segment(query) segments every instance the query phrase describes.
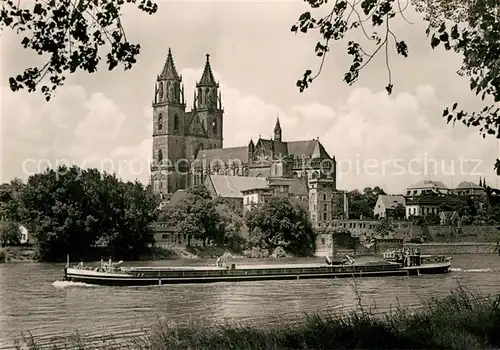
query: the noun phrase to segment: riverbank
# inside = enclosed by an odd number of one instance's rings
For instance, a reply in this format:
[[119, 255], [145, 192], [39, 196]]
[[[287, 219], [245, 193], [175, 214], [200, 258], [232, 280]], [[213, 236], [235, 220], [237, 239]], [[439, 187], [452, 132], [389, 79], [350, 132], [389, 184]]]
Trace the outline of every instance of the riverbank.
[[36, 262], [37, 260], [36, 255], [36, 251], [32, 247], [26, 246], [13, 246], [7, 247], [0, 248], [0, 263], [5, 263], [26, 262]]
[[[81, 339], [74, 340], [72, 345], [82, 349], [159, 349], [269, 349], [352, 349], [356, 348], [371, 349], [407, 349], [411, 348], [442, 349], [485, 349], [498, 348], [500, 344], [500, 310], [498, 297], [490, 298], [460, 287], [447, 297], [432, 300], [428, 305], [417, 310], [397, 309], [388, 314], [377, 313], [376, 309], [358, 311], [343, 315], [317, 316], [306, 316], [295, 323], [266, 328], [246, 326], [214, 326], [206, 327], [194, 324], [189, 326], [180, 327], [160, 321], [154, 327], [147, 330], [130, 330], [132, 336], [121, 342], [113, 341], [113, 336], [91, 342]], [[46, 344], [37, 344], [36, 340], [26, 338], [29, 348], [37, 349]], [[53, 349], [64, 349], [54, 345]]]
[[[238, 259], [247, 258], [269, 258], [274, 259], [287, 258], [291, 258], [284, 253], [284, 251], [277, 249], [273, 252], [269, 253], [258, 248], [254, 248], [240, 253], [236, 253], [228, 250], [223, 247], [211, 246], [202, 247], [202, 246], [181, 247], [181, 246], [168, 248], [160, 247], [154, 247], [139, 256], [136, 261], [148, 261], [179, 260], [185, 259], [194, 260], [199, 260], [216, 259], [226, 253], [230, 254], [232, 258]], [[25, 262], [23, 263], [38, 262], [35, 248], [30, 246], [12, 246], [10, 247], [0, 248], [0, 263]], [[90, 261], [98, 259], [89, 257], [88, 259], [82, 259]], [[94, 252], [91, 256], [99, 256], [99, 254]]]

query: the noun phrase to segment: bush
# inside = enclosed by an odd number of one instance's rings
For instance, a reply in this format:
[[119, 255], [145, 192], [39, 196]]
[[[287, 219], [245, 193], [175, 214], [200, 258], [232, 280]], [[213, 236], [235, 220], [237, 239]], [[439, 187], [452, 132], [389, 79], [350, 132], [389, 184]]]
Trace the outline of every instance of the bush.
[[278, 247], [274, 249], [271, 255], [271, 257], [276, 258], [282, 258], [287, 257], [287, 255], [285, 251], [282, 247]]
[[253, 247], [244, 251], [243, 252], [243, 256], [247, 258], [258, 258], [256, 259], [263, 258], [268, 258], [269, 256], [269, 251], [266, 249], [265, 249], [258, 247]]
[[5, 249], [0, 248], [0, 263], [5, 263], [6, 261], [6, 253]]

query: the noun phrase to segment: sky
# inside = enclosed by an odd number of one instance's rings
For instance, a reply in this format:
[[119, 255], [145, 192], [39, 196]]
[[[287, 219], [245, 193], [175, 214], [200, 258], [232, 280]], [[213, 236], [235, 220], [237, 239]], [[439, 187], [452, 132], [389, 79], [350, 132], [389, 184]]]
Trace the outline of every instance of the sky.
[[[220, 82], [224, 112], [224, 147], [247, 145], [250, 139], [270, 138], [278, 115], [282, 126], [284, 141], [319, 138], [329, 154], [338, 161], [337, 186], [341, 191], [380, 185], [389, 193], [402, 193], [407, 186], [422, 180], [439, 180], [452, 187], [463, 181], [479, 182], [479, 177], [486, 177], [488, 184], [499, 187], [498, 179], [493, 170], [494, 160], [499, 156], [500, 142], [494, 137], [483, 139], [477, 129], [468, 129], [461, 125], [451, 126], [442, 116], [442, 110], [456, 101], [472, 110], [482, 108], [482, 103], [469, 89], [469, 80], [456, 74], [461, 64], [460, 56], [441, 48], [431, 49], [420, 15], [408, 9], [405, 16], [411, 24], [398, 18], [392, 25], [399, 40], [405, 40], [409, 47], [409, 58], [389, 54], [394, 90], [390, 97], [385, 90], [387, 74], [384, 55], [374, 58], [361, 74], [358, 82], [351, 86], [342, 81], [343, 75], [350, 67], [350, 58], [346, 53], [347, 40], [334, 43], [319, 78], [302, 94], [295, 85], [306, 69], [318, 69], [320, 62], [313, 52], [320, 33], [296, 35], [289, 30], [300, 14], [311, 9], [304, 1], [161, 1], [157, 13], [151, 16], [136, 10], [133, 5], [125, 5], [122, 23], [130, 41], [141, 44], [141, 53], [133, 69], [108, 71], [104, 61], [96, 74], [78, 73], [71, 75], [52, 101], [46, 103], [40, 92], [11, 92], [8, 86], [8, 78], [45, 61], [20, 46], [21, 37], [5, 29], [0, 37], [1, 59], [0, 94], [1, 116], [0, 183], [18, 177], [24, 179], [33, 174], [61, 164], [94, 167], [114, 173], [125, 180], [148, 182], [152, 140], [152, 102], [156, 75], [161, 72], [170, 47], [177, 70], [182, 74], [188, 109], [192, 106], [195, 81], [200, 79], [207, 52], [216, 77]], [[349, 37], [364, 40], [357, 31]]]

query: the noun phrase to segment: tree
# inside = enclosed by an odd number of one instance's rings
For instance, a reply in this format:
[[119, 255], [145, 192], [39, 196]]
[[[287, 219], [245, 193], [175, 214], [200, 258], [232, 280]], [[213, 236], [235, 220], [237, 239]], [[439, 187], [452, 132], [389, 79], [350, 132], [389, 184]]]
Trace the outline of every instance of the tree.
[[392, 215], [394, 219], [401, 220], [405, 219], [406, 215], [406, 210], [405, 206], [401, 203], [398, 203], [392, 210]]
[[[154, 14], [157, 10], [157, 5], [150, 0], [52, 0], [31, 2], [7, 0], [2, 2], [2, 8], [0, 14], [0, 29], [9, 28], [19, 34], [25, 35], [21, 42], [22, 47], [34, 50], [37, 54], [48, 56], [47, 62], [41, 67], [27, 68], [23, 73], [9, 79], [10, 87], [13, 92], [25, 88], [30, 92], [34, 91], [41, 85], [41, 90], [48, 102], [58, 86], [62, 86], [67, 75], [80, 70], [92, 73], [96, 71], [101, 58], [105, 56], [108, 69], [112, 70], [121, 63], [127, 71], [136, 61], [136, 57], [140, 51], [140, 45], [129, 42], [121, 22], [122, 6], [126, 3], [136, 4], [138, 9], [148, 14]], [[107, 45], [107, 52], [103, 50]]]
[[23, 218], [35, 238], [41, 260], [48, 261], [62, 260], [67, 253], [76, 258], [87, 256], [97, 245], [106, 246], [112, 254], [118, 257], [133, 258], [152, 243], [154, 237], [150, 225], [157, 216], [157, 204], [149, 188], [144, 188], [141, 183], [122, 182], [113, 175], [100, 173], [97, 169], [84, 170], [74, 166], [47, 170], [43, 173], [30, 176], [22, 195], [22, 199], [25, 210]]
[[23, 208], [23, 204], [21, 198], [25, 185], [20, 179], [15, 179], [8, 183], [4, 183], [0, 185], [0, 218], [4, 218], [13, 221], [20, 221], [21, 219]]
[[[310, 12], [303, 13], [291, 30], [295, 33], [307, 33], [313, 30], [319, 30], [321, 40], [316, 44], [315, 51], [321, 62], [317, 73], [313, 75], [312, 69], [306, 70], [302, 79], [297, 81], [297, 86], [302, 93], [320, 74], [326, 57], [331, 48], [332, 42], [342, 40], [348, 36], [349, 31], [361, 30], [368, 42], [374, 44], [372, 52], [363, 45], [350, 39], [347, 44], [347, 53], [352, 56], [352, 63], [343, 80], [350, 85], [356, 82], [362, 69], [381, 51], [385, 56], [388, 75], [387, 93], [391, 94], [393, 90], [392, 78], [389, 62], [389, 45], [394, 45], [397, 54], [407, 58], [410, 50], [404, 40], [400, 40], [391, 29], [390, 23], [396, 16], [400, 16], [409, 23], [406, 19], [404, 13], [408, 6], [412, 6], [423, 15], [428, 24], [426, 33], [430, 40], [430, 46], [434, 49], [441, 44], [447, 50], [452, 50], [463, 56], [463, 65], [458, 73], [469, 77], [471, 90], [486, 102], [484, 109], [470, 113], [457, 109], [458, 103], [454, 103], [452, 107], [444, 109], [443, 114], [448, 123], [460, 121], [468, 127], [476, 127], [484, 138], [487, 134], [500, 136], [500, 117], [498, 103], [500, 99], [500, 78], [498, 74], [500, 67], [498, 57], [500, 53], [500, 5], [497, 0], [477, 0], [473, 1], [451, 0], [411, 0], [402, 5], [400, 0], [338, 0], [333, 3], [331, 10], [326, 16], [314, 18]], [[306, 0], [313, 9], [326, 5], [327, 0]], [[366, 28], [371, 24], [372, 28]]]
[[297, 202], [284, 197], [273, 197], [268, 201], [253, 208], [246, 216], [246, 222], [250, 232], [254, 233], [259, 232], [261, 235], [261, 241], [266, 248], [273, 249], [281, 246], [288, 253], [299, 255], [309, 255], [315, 251], [316, 236], [313, 231], [308, 214]]
[[0, 243], [2, 247], [8, 245], [17, 245], [21, 243], [21, 233], [19, 227], [19, 225], [12, 221], [0, 221]]
[[438, 210], [439, 212], [446, 211], [456, 211], [460, 214], [458, 215], [463, 215], [467, 205], [467, 202], [462, 199], [461, 197], [455, 196], [447, 196], [445, 201], [441, 204], [439, 206]]
[[369, 187], [364, 188], [362, 192], [355, 190], [348, 192], [349, 218], [369, 218], [373, 217], [373, 210], [379, 195], [386, 195], [385, 191], [378, 186], [373, 188]]
[[217, 243], [226, 247], [231, 251], [238, 252], [242, 252], [246, 244], [246, 239], [241, 235], [245, 224], [243, 218], [232, 210], [224, 203], [220, 203], [216, 205], [216, 211], [219, 219], [218, 228], [218, 237], [216, 240]]
[[393, 225], [391, 223], [388, 219], [383, 219], [376, 222], [374, 229], [375, 233], [380, 236], [385, 237], [393, 233], [394, 231]]
[[202, 240], [204, 247], [208, 241], [217, 239], [220, 220], [216, 210], [216, 203], [212, 198], [207, 189], [202, 184], [188, 189], [186, 197], [182, 198], [178, 206], [176, 206], [171, 214], [171, 218], [178, 223], [178, 228], [180, 233], [188, 237], [188, 245], [189, 247], [191, 238]]

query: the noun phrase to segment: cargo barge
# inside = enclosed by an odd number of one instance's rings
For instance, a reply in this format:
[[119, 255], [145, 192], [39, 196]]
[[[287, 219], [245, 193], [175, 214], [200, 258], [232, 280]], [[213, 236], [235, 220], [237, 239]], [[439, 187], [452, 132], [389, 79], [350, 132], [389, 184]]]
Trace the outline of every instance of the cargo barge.
[[219, 258], [214, 266], [184, 267], [127, 267], [121, 266], [122, 262], [114, 263], [110, 260], [108, 264], [101, 263], [99, 267], [86, 266], [82, 263], [72, 267], [68, 263], [64, 270], [64, 280], [97, 285], [124, 286], [134, 286], [197, 283], [232, 282], [274, 280], [325, 279], [334, 278], [361, 277], [404, 276], [424, 274], [441, 274], [450, 272], [451, 264], [449, 260], [416, 264], [411, 263], [407, 266], [403, 263], [386, 259], [378, 261], [363, 263], [357, 263], [347, 255], [345, 261], [332, 261], [329, 257], [324, 264], [246, 265], [227, 264], [224, 258]]

